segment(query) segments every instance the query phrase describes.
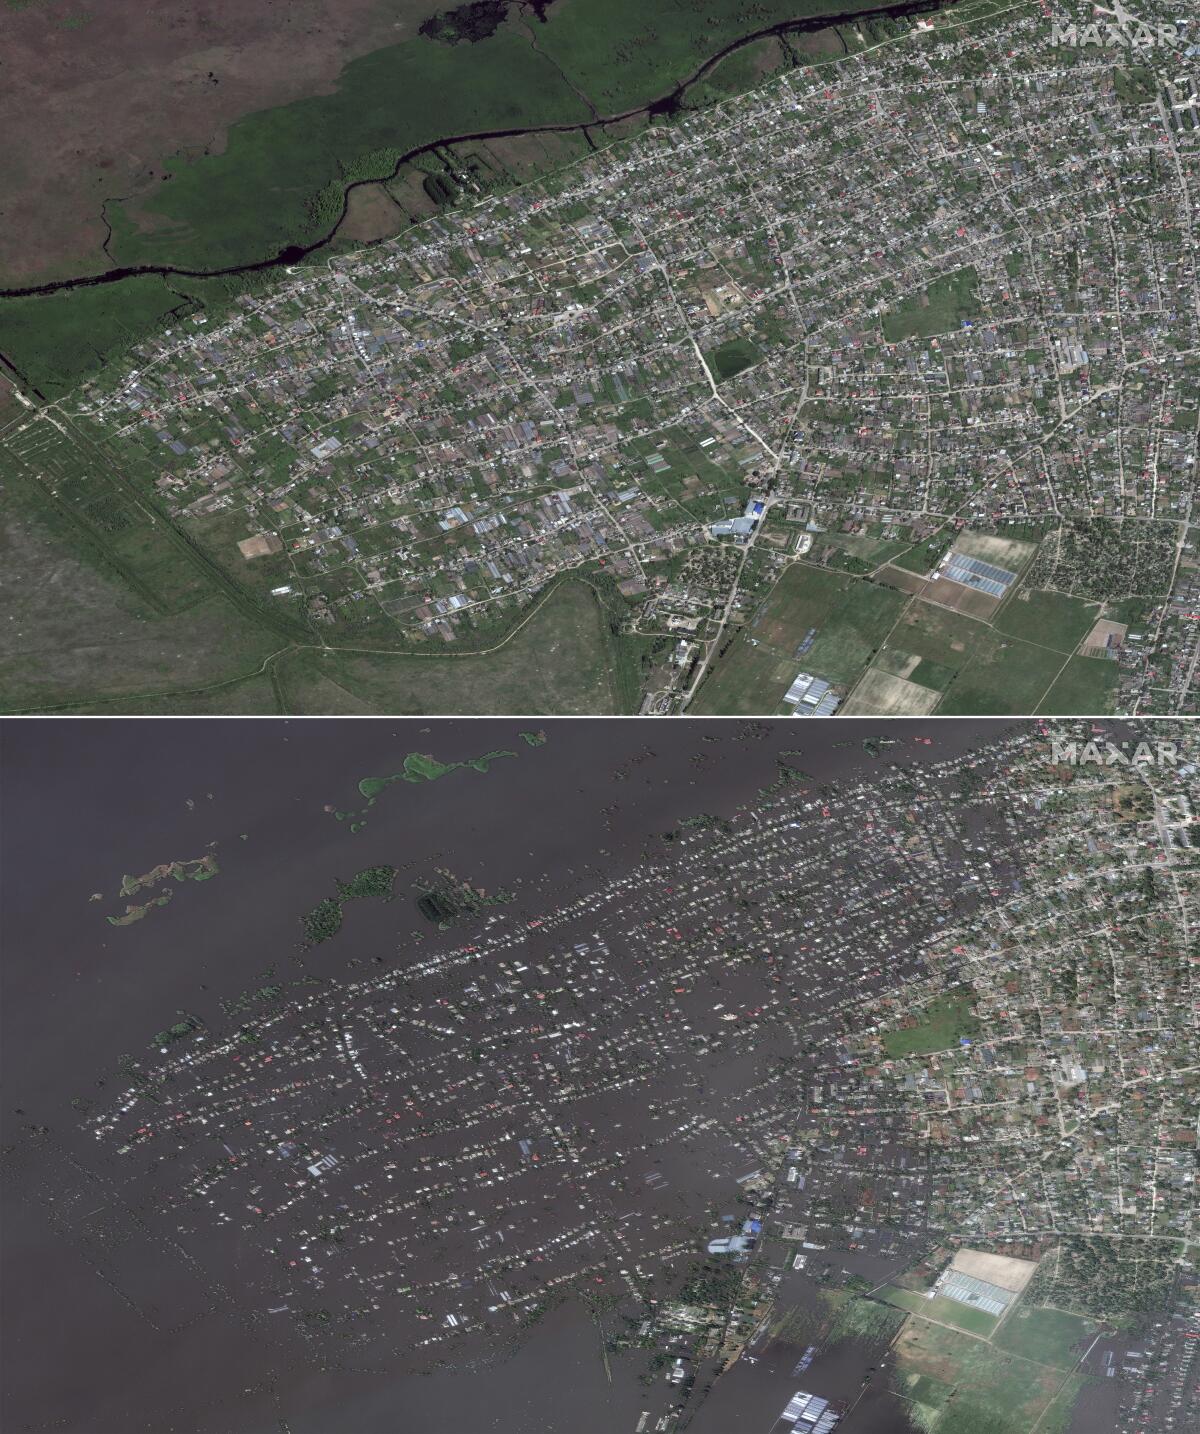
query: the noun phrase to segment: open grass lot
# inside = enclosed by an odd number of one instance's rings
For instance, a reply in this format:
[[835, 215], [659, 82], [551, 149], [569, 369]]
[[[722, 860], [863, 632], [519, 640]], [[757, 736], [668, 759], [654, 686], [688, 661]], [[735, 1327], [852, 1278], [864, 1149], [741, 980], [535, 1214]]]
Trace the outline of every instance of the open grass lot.
[[885, 654], [897, 649], [906, 654], [912, 654], [958, 672], [969, 660], [972, 649], [986, 629], [978, 622], [931, 604], [916, 601], [905, 611], [888, 643]]
[[[690, 710], [696, 714], [758, 714], [775, 712], [796, 673], [805, 670], [847, 688], [870, 661], [908, 599], [900, 593], [854, 577], [796, 563], [784, 572], [757, 615], [718, 662]], [[810, 628], [818, 629], [812, 645], [803, 656], [796, 656], [796, 649]]]
[[936, 534], [931, 539], [914, 546], [908, 545], [892, 559], [895, 566], [923, 577], [928, 575], [935, 567], [950, 546], [950, 540], [943, 534]]
[[938, 1412], [932, 1426], [934, 1434], [1027, 1434], [1036, 1426], [1040, 1433], [1061, 1434], [1069, 1422], [1071, 1407], [1082, 1386], [1082, 1379], [994, 1346], [987, 1341], [918, 1319], [909, 1319], [894, 1347], [901, 1387], [908, 1397]]
[[[991, 624], [918, 600], [906, 610], [875, 664], [883, 670], [903, 675], [911, 682], [936, 689], [944, 695], [935, 709], [938, 715], [981, 713], [1017, 714], [1034, 712], [1050, 690], [1071, 649], [1058, 650], [998, 631]], [[1076, 711], [1104, 711], [1104, 704], [1094, 708], [1072, 708]], [[922, 659], [916, 666], [910, 666], [913, 655]]]
[[[102, 548], [81, 547], [72, 519], [42, 502], [40, 494], [13, 480], [5, 484], [6, 509], [0, 523], [0, 601], [8, 618], [0, 632], [0, 711], [35, 709], [96, 700], [100, 693], [129, 701], [141, 695], [227, 682], [253, 672], [280, 643], [245, 619], [232, 604], [210, 591], [173, 608], [157, 601], [162, 583], [147, 593], [127, 583]], [[155, 579], [155, 571], [142, 567], [146, 578]], [[174, 577], [181, 570], [170, 565], [168, 572]]]
[[893, 343], [912, 337], [923, 338], [946, 333], [958, 328], [964, 319], [969, 319], [978, 312], [977, 286], [978, 276], [974, 268], [966, 267], [935, 281], [925, 290], [902, 299], [883, 317], [882, 326], [885, 339]]
[[261, 715], [270, 716], [282, 715], [277, 696], [271, 677], [259, 676], [191, 692], [179, 691], [157, 696], [130, 698], [116, 696], [104, 700], [77, 704], [62, 710], [72, 715], [114, 716], [128, 714], [151, 716]]
[[877, 1292], [877, 1297], [919, 1316], [945, 1324], [953, 1325], [970, 1333], [986, 1337], [992, 1334], [998, 1323], [997, 1318], [981, 1310], [971, 1308], [956, 1301], [940, 1296], [929, 1299], [920, 1293], [891, 1286], [887, 1286]]
[[1036, 708], [1037, 715], [1097, 715], [1112, 711], [1119, 678], [1118, 662], [1110, 659], [1075, 656], [1071, 658], [1048, 693]]
[[430, 648], [430, 657], [338, 652], [284, 663], [281, 679], [290, 712], [325, 713], [333, 689], [340, 690], [339, 710], [397, 714], [544, 713], [548, 715], [612, 714], [620, 709], [613, 685], [619, 659], [595, 596], [585, 584], [570, 582], [559, 586], [522, 628], [496, 651], [478, 656], [455, 656], [446, 647]]
[[1065, 655], [1072, 653], [1094, 625], [1100, 611], [1100, 604], [1057, 593], [1032, 590], [1025, 590], [1009, 597], [993, 620], [993, 626], [1003, 633], [1058, 650]]
[[929, 1053], [948, 1049], [958, 1044], [960, 1036], [974, 1036], [979, 1024], [970, 1009], [973, 997], [971, 990], [961, 988], [933, 999], [924, 1006], [923, 1018], [918, 1024], [885, 1032], [882, 1038], [886, 1053], [890, 1057]]
[[1044, 1364], [1056, 1365], [1065, 1370], [1073, 1368], [1096, 1329], [1095, 1324], [1082, 1316], [1056, 1309], [1018, 1306], [1009, 1313], [997, 1331], [993, 1343], [998, 1347]]
[[1016, 639], [1004, 638], [982, 625], [977, 625], [979, 633], [966, 663], [948, 689], [938, 711], [939, 715], [969, 714], [982, 712], [998, 714], [1023, 714], [1035, 711], [1064, 663], [1063, 655]]

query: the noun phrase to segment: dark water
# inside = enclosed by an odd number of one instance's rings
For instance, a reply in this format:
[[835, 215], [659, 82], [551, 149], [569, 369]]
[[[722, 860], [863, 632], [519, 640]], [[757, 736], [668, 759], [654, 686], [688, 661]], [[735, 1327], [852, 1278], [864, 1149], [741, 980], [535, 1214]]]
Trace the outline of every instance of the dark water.
[[[375, 862], [400, 866], [402, 884], [441, 865], [485, 888], [511, 887], [516, 911], [534, 913], [641, 862], [646, 842], [698, 812], [731, 816], [775, 776], [780, 751], [802, 749], [795, 761], [825, 782], [883, 771], [888, 760], [932, 762], [963, 752], [1005, 729], [988, 721], [889, 722], [903, 745], [872, 762], [860, 742], [880, 724], [547, 722], [547, 745], [527, 748], [514, 721], [89, 721], [7, 723], [0, 750], [3, 1079], [5, 1334], [3, 1429], [117, 1434], [267, 1434], [423, 1434], [448, 1428], [632, 1431], [641, 1412], [666, 1409], [665, 1385], [644, 1389], [618, 1356], [609, 1382], [592, 1318], [571, 1304], [547, 1317], [513, 1358], [483, 1373], [396, 1378], [376, 1359], [366, 1373], [295, 1344], [286, 1330], [226, 1317], [186, 1244], [153, 1243], [132, 1215], [115, 1215], [112, 1184], [70, 1101], [103, 1100], [125, 1086], [115, 1067], [125, 1051], [145, 1058], [148, 1038], [184, 1010], [222, 1027], [221, 999], [263, 984], [269, 972], [351, 977], [462, 941], [460, 929], [438, 936], [410, 900], [352, 904], [339, 937], [300, 959], [298, 917], [343, 878]], [[213, 841], [222, 871], [210, 882], [180, 884], [171, 903], [126, 929], [107, 926], [122, 875], [205, 854]], [[432, 783], [389, 787], [357, 836], [323, 808], [358, 806], [357, 780], [395, 772], [414, 749], [451, 762], [503, 747], [516, 752], [483, 774], [463, 769]], [[120, 1289], [97, 1277], [77, 1234], [91, 1223]], [[899, 1427], [881, 1394], [873, 1434]], [[138, 1310], [143, 1300], [170, 1311], [153, 1325]], [[839, 1390], [862, 1373], [824, 1369]], [[869, 1390], [853, 1426], [874, 1408]]]

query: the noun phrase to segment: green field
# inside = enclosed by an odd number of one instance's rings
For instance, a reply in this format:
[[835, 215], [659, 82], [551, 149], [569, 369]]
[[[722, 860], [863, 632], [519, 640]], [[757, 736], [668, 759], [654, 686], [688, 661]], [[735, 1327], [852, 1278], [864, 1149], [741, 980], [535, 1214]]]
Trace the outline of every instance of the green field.
[[910, 338], [924, 338], [947, 333], [960, 327], [963, 320], [969, 319], [978, 312], [977, 286], [979, 277], [973, 267], [966, 267], [935, 281], [924, 290], [901, 300], [882, 319], [884, 338], [893, 343]]
[[[758, 714], [775, 712], [797, 672], [807, 671], [843, 687], [849, 686], [868, 664], [908, 600], [903, 594], [852, 576], [796, 564], [786, 570], [764, 601], [763, 606], [719, 661], [689, 710], [695, 714]], [[818, 629], [812, 645], [802, 657], [795, 651], [810, 628]]]
[[1072, 1407], [1085, 1382], [1079, 1375], [1065, 1375], [1063, 1370], [997, 1348], [993, 1343], [922, 1320], [909, 1319], [895, 1346], [899, 1391], [929, 1412], [924, 1426], [935, 1434], [1027, 1434], [1036, 1425], [1039, 1434], [1063, 1434], [1069, 1423]]
[[1062, 715], [1101, 715], [1113, 711], [1119, 678], [1118, 663], [1110, 659], [1075, 656], [1071, 658], [1048, 693], [1035, 709], [1037, 714]]
[[938, 709], [939, 715], [983, 713], [1026, 715], [1035, 711], [1064, 663], [1064, 655], [1014, 638], [1008, 638], [978, 624], [977, 637], [968, 659]]
[[877, 1292], [878, 1298], [924, 1318], [955, 1326], [968, 1332], [986, 1337], [995, 1330], [998, 1322], [997, 1318], [981, 1310], [971, 1308], [957, 1301], [940, 1296], [929, 1299], [917, 1292], [886, 1286]]
[[1055, 1309], [1033, 1308], [1018, 1305], [1007, 1317], [997, 1331], [993, 1342], [995, 1346], [1027, 1358], [1067, 1370], [1075, 1366], [1083, 1349], [1096, 1328], [1094, 1323], [1079, 1315]]
[[208, 693], [216, 711], [276, 711], [267, 678], [241, 683], [281, 645], [215, 592], [174, 609], [148, 599], [104, 561], [103, 553], [76, 555], [73, 528], [60, 535], [57, 514], [34, 507], [16, 481], [4, 485], [8, 507], [0, 522], [0, 601], [11, 619], [0, 631], [0, 710], [7, 711], [92, 703], [108, 695], [118, 704], [101, 710], [143, 710], [142, 700], [162, 693], [165, 706], [145, 706], [146, 711], [206, 710], [199, 694], [177, 703], [170, 693], [229, 684]]
[[717, 378], [722, 380], [730, 378], [759, 361], [760, 355], [754, 345], [747, 340], [739, 338], [727, 341], [706, 356], [706, 362]]
[[993, 620], [993, 627], [1004, 634], [1052, 648], [1066, 655], [1072, 653], [1094, 624], [1100, 612], [1100, 604], [1057, 593], [1027, 590], [1017, 594], [1004, 603]]
[[979, 1024], [971, 1012], [973, 994], [967, 987], [933, 998], [921, 1010], [919, 1023], [913, 1026], [884, 1032], [882, 1039], [887, 1056], [894, 1058], [911, 1055], [919, 1055], [945, 1050], [957, 1045], [960, 1037], [975, 1035]]
[[908, 654], [922, 659], [907, 679], [944, 693], [937, 715], [998, 714], [1102, 714], [1111, 710], [1119, 671], [1115, 661], [1069, 656], [1099, 616], [1099, 604], [1053, 593], [1034, 591], [1025, 599], [1017, 595], [1003, 604], [991, 624], [923, 601], [912, 602], [874, 664], [884, 671], [901, 674]]
[[514, 636], [492, 653], [457, 657], [442, 646], [425, 656], [337, 652], [295, 655], [282, 663], [281, 682], [289, 712], [324, 713], [330, 688], [340, 691], [355, 710], [400, 715], [449, 713], [578, 715], [611, 714], [621, 710], [614, 687], [618, 658], [601, 611], [589, 587], [576, 581], [562, 584]]

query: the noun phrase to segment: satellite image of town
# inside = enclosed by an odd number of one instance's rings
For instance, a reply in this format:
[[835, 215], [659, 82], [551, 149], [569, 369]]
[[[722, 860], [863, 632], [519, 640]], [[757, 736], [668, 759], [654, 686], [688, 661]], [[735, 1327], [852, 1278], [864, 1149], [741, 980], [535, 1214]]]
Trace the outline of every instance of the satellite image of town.
[[1200, 13], [1161, 0], [591, 0], [0, 0], [0, 1434], [1183, 1434], [1200, 1428]]
[[1196, 931], [1200, 918], [1200, 727], [1185, 721], [654, 721], [122, 722], [8, 722], [2, 737], [3, 1429], [17, 1434], [424, 1434], [456, 1429], [516, 1434], [1169, 1434], [1198, 1424]]
[[1166, 0], [1109, 8], [1066, 0], [479, 0], [438, 11], [435, 0], [191, 2], [149, 17], [128, 0], [7, 0], [0, 12], [0, 115], [9, 153], [0, 163], [0, 598], [9, 609], [0, 656], [0, 709], [10, 713], [197, 714], [1187, 715], [1197, 712], [1200, 588], [1195, 502], [1200, 411], [1200, 21]]

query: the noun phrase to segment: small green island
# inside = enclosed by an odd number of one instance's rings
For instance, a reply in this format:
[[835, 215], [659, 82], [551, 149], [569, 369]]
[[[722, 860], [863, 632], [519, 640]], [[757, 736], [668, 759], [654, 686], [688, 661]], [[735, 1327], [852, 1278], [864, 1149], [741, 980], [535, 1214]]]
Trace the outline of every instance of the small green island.
[[372, 898], [390, 899], [397, 869], [389, 865], [381, 864], [364, 869], [348, 881], [335, 880], [336, 895], [325, 899], [301, 918], [306, 942], [310, 945], [319, 944], [337, 934], [342, 924], [344, 904], [352, 900]]
[[[326, 807], [339, 822], [348, 822], [351, 833], [357, 833], [366, 825], [368, 812], [387, 788], [398, 782], [418, 783], [435, 781], [455, 771], [469, 769], [486, 774], [494, 762], [504, 758], [515, 758], [519, 753], [506, 749], [500, 749], [461, 761], [443, 762], [428, 753], [410, 752], [405, 757], [400, 771], [384, 776], [370, 776], [362, 778], [358, 784], [359, 793], [366, 799], [366, 806], [359, 811], [343, 810]], [[521, 738], [531, 747], [543, 745], [546, 740], [545, 732], [521, 732]]]
[[389, 776], [363, 778], [358, 785], [361, 795], [371, 801], [390, 785], [398, 781], [417, 782], [436, 780], [456, 770], [468, 768], [485, 774], [493, 762], [502, 758], [515, 757], [517, 753], [507, 750], [497, 750], [461, 762], [443, 763], [428, 754], [413, 752], [406, 755], [401, 771]]
[[[158, 886], [169, 879], [179, 883], [186, 881], [206, 881], [220, 873], [216, 856], [210, 853], [199, 858], [163, 863], [138, 876], [124, 875], [119, 895], [126, 897]], [[153, 908], [166, 906], [174, 894], [174, 888], [169, 888], [142, 903], [128, 903], [123, 914], [119, 916], [108, 915], [107, 922], [113, 926], [127, 926], [145, 918]]]

